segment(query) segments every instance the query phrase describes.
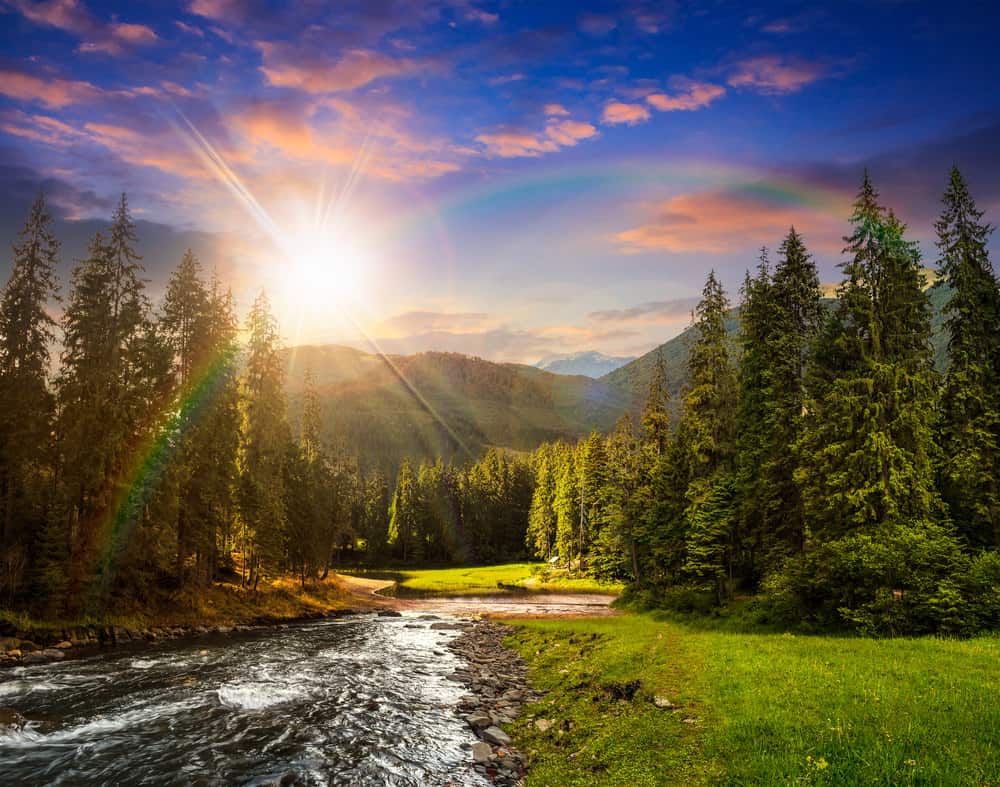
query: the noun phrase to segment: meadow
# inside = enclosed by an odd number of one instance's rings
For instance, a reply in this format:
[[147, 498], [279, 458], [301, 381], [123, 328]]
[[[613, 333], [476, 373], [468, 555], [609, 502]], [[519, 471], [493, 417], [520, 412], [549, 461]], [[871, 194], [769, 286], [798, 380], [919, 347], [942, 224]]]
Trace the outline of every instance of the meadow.
[[1000, 778], [1000, 638], [994, 635], [964, 641], [934, 638], [877, 640], [851, 637], [756, 633], [629, 612], [616, 618], [519, 620], [510, 642], [528, 661], [532, 683], [548, 694], [515, 723], [515, 742], [532, 756], [527, 785], [775, 784], [998, 784]]
[[423, 569], [366, 570], [357, 572], [346, 570], [341, 573], [394, 580], [397, 584], [393, 592], [397, 595], [487, 595], [517, 592], [561, 592], [609, 594], [616, 595], [622, 591], [623, 585], [619, 583], [603, 583], [589, 577], [568, 576], [565, 571], [549, 568], [543, 563], [510, 563], [501, 565]]

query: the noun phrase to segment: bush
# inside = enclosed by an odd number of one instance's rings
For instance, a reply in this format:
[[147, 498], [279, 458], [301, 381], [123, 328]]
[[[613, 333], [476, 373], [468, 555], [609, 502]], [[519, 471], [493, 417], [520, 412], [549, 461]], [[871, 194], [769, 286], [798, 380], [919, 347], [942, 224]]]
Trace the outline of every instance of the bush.
[[974, 559], [967, 555], [950, 529], [931, 523], [887, 526], [875, 532], [855, 534], [829, 542], [813, 544], [806, 553], [789, 559], [778, 573], [766, 579], [759, 611], [762, 617], [778, 622], [803, 624], [806, 628], [829, 628], [852, 629], [866, 634], [890, 636], [935, 633], [967, 635], [997, 625], [1000, 604], [995, 597], [1000, 583], [1000, 561], [994, 551]]

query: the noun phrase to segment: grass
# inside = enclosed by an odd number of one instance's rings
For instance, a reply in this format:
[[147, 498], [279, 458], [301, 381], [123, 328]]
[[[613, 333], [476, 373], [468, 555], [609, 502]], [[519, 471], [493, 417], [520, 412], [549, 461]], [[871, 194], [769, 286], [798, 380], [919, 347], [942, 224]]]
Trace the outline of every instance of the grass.
[[[961, 641], [928, 638], [887, 640], [752, 633], [707, 629], [643, 614], [630, 614], [615, 618], [517, 621], [512, 643], [528, 660], [532, 682], [550, 693], [515, 723], [516, 742], [532, 756], [528, 785], [646, 785], [716, 783], [732, 784], [915, 785], [1000, 784], [1000, 637]], [[541, 733], [532, 723], [537, 717], [563, 723]], [[655, 695], [672, 701], [675, 709], [660, 709], [652, 702]]]
[[390, 571], [356, 572], [360, 575], [394, 580], [398, 583], [395, 592], [399, 595], [484, 595], [531, 591], [536, 592], [555, 592], [617, 594], [621, 592], [622, 585], [615, 583], [600, 583], [590, 578], [568, 576], [565, 571], [549, 569], [544, 563], [513, 563], [504, 565], [434, 569], [407, 569]]

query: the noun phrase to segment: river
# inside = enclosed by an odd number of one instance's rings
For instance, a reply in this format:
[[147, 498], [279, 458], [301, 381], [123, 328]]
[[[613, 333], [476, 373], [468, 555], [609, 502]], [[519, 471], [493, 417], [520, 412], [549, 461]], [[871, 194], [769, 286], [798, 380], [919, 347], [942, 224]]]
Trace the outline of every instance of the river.
[[475, 738], [453, 709], [463, 690], [447, 677], [460, 662], [445, 646], [458, 632], [433, 630], [415, 611], [396, 619], [370, 615], [292, 625], [249, 633], [212, 636], [139, 648], [126, 648], [88, 657], [0, 672], [0, 706], [15, 710], [27, 723], [0, 731], [0, 784], [250, 785], [285, 784], [397, 785], [487, 784], [471, 768], [470, 747]]
[[0, 783], [26, 785], [213, 785], [318, 784], [353, 785], [488, 785], [472, 768], [471, 745], [476, 739], [454, 709], [464, 689], [448, 677], [462, 663], [446, 646], [458, 631], [432, 629], [433, 619], [493, 608], [498, 612], [600, 613], [610, 599], [528, 598], [509, 599], [434, 599], [392, 618], [369, 614], [172, 642], [128, 646], [62, 662], [18, 667], [0, 672]]

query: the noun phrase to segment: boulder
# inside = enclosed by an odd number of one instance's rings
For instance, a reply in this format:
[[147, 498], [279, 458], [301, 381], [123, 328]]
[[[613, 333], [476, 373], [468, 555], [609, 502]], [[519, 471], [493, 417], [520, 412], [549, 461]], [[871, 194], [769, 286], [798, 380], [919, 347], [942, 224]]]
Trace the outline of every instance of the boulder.
[[472, 744], [472, 753], [474, 762], [481, 764], [484, 764], [489, 762], [492, 755], [492, 750], [489, 744], [482, 741], [477, 741]]
[[666, 709], [670, 710], [676, 707], [674, 703], [667, 697], [660, 695], [656, 695], [653, 700], [654, 704], [657, 708]]
[[64, 640], [57, 643], [54, 647], [57, 649], [62, 650], [66, 650], [72, 648], [73, 644], [68, 640]]
[[490, 726], [481, 731], [481, 737], [488, 742], [498, 745], [506, 746], [510, 745], [511, 741], [510, 737], [502, 730], [498, 727], [494, 726]]
[[546, 733], [551, 729], [553, 725], [551, 721], [547, 719], [535, 719], [534, 725], [539, 732]]

